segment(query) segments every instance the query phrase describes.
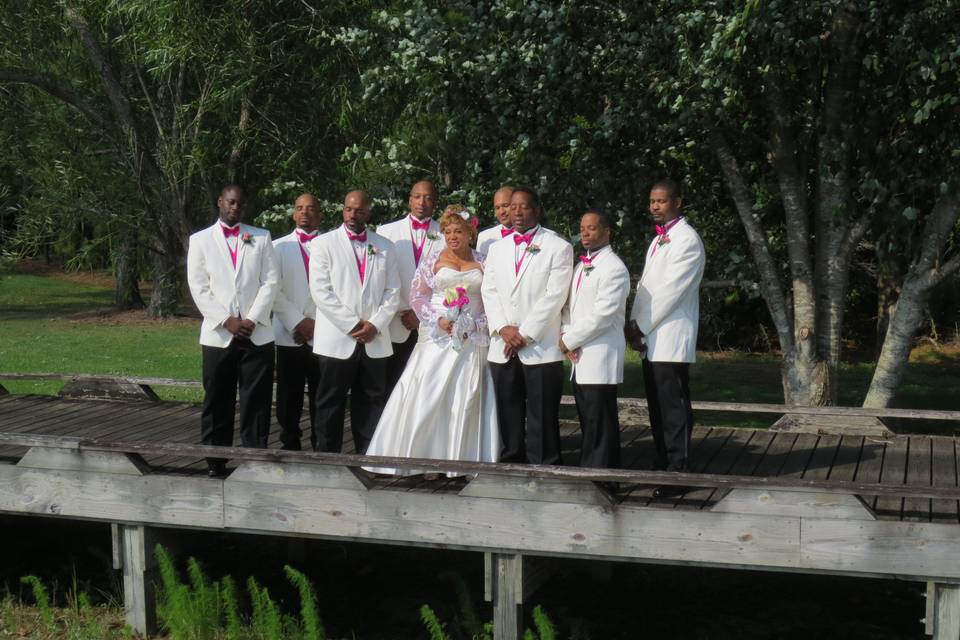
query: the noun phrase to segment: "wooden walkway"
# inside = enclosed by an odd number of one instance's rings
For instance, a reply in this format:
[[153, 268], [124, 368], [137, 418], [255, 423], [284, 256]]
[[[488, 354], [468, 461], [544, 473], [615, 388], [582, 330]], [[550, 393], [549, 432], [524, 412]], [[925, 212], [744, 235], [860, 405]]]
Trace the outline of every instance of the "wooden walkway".
[[[693, 472], [707, 474], [873, 483], [896, 486], [957, 488], [959, 466], [956, 438], [919, 435], [899, 435], [887, 437], [822, 435], [735, 428], [696, 428], [692, 444]], [[0, 395], [0, 432], [69, 437], [110, 441], [196, 444], [199, 438], [199, 406], [191, 403], [81, 400], [38, 395]], [[957, 500], [887, 496], [861, 496], [878, 518], [919, 522], [960, 523], [960, 504]], [[666, 509], [709, 510], [728, 494], [728, 490], [720, 488], [691, 489], [677, 499], [652, 500], [652, 486], [624, 485], [613, 495], [617, 503]], [[624, 468], [647, 470], [653, 460], [653, 440], [648, 426], [626, 423], [621, 434]], [[434, 493], [458, 493], [466, 483], [462, 478], [425, 482], [421, 475], [403, 478], [372, 480], [379, 489]], [[143, 458], [155, 472], [178, 475], [204, 474], [206, 466], [202, 459], [149, 455]], [[579, 455], [580, 435], [574, 422], [563, 425], [562, 444], [564, 463], [575, 465]], [[24, 447], [0, 446], [0, 463], [15, 464], [28, 449]], [[279, 448], [277, 423], [272, 424], [269, 448]], [[309, 420], [304, 411], [304, 450], [309, 450]], [[344, 453], [353, 453], [353, 444], [347, 427]]]

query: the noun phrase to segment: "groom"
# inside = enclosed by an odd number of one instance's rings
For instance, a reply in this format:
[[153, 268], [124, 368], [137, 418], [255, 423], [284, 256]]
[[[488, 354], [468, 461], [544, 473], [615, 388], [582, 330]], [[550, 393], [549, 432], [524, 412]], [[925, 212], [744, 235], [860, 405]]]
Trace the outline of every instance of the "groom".
[[560, 464], [559, 408], [563, 381], [563, 354], [560, 348], [561, 312], [567, 297], [572, 273], [572, 246], [557, 234], [539, 225], [542, 211], [538, 195], [531, 188], [519, 187], [513, 191], [510, 203], [514, 234], [490, 245], [481, 292], [492, 336], [488, 358], [494, 385], [502, 445], [500, 460], [504, 462], [527, 462], [537, 464]]
[[315, 401], [316, 431], [314, 441], [317, 451], [340, 452], [342, 448], [345, 412], [348, 393], [350, 398], [351, 422], [356, 453], [365, 452], [387, 400], [387, 361], [392, 352], [389, 324], [398, 308], [400, 287], [394, 247], [390, 241], [366, 228], [373, 203], [364, 191], [351, 191], [345, 198], [342, 213], [344, 224], [310, 242], [309, 271], [310, 291], [317, 308], [313, 341], [320, 368], [320, 382]]
[[416, 344], [418, 337], [419, 321], [409, 303], [411, 283], [421, 259], [426, 257], [437, 248], [442, 248], [444, 243], [438, 222], [432, 219], [437, 203], [437, 191], [432, 182], [424, 180], [413, 185], [408, 198], [409, 213], [399, 220], [378, 226], [377, 233], [394, 243], [400, 279], [399, 310], [391, 322], [389, 332], [392, 342], [393, 353], [388, 364], [388, 394], [393, 388], [399, 379]]

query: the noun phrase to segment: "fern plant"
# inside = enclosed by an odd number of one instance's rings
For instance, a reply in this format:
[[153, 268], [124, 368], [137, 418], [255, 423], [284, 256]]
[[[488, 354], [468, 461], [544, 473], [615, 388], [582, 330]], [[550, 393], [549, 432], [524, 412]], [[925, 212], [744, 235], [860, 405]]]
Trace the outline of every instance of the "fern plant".
[[51, 605], [49, 595], [47, 590], [40, 580], [36, 576], [30, 575], [22, 577], [20, 581], [30, 587], [33, 596], [35, 600], [42, 624], [51, 633], [57, 631], [57, 626]]
[[431, 640], [450, 640], [445, 630], [445, 624], [440, 621], [430, 606], [425, 604], [420, 607], [420, 617], [430, 634]]
[[318, 612], [316, 594], [312, 584], [306, 576], [289, 565], [285, 565], [284, 570], [288, 579], [298, 590], [301, 604], [302, 636], [304, 640], [326, 640], [326, 634]]

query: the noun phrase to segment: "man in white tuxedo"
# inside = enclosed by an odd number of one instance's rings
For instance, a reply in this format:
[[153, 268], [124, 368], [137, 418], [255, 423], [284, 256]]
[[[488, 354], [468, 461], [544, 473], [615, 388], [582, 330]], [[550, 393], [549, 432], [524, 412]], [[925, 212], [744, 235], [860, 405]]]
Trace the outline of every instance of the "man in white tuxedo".
[[315, 438], [315, 410], [313, 403], [320, 377], [319, 366], [312, 344], [316, 311], [309, 289], [309, 243], [317, 236], [320, 217], [319, 203], [312, 194], [304, 193], [295, 200], [292, 217], [295, 225], [294, 232], [273, 241], [280, 274], [280, 283], [273, 310], [273, 326], [277, 355], [277, 369], [276, 412], [279, 425], [281, 446], [286, 450], [301, 450], [301, 434], [300, 423], [303, 407], [305, 382], [310, 400], [308, 404], [311, 421], [311, 439]]
[[[690, 443], [693, 427], [693, 417], [689, 387], [689, 366], [694, 362], [699, 320], [699, 289], [705, 266], [704, 247], [699, 236], [683, 215], [680, 187], [675, 181], [667, 179], [654, 184], [650, 191], [649, 210], [656, 225], [657, 234], [648, 247], [643, 273], [638, 283], [627, 336], [634, 347], [645, 351], [643, 366], [645, 387], [651, 424], [656, 448], [655, 470], [686, 471], [690, 465]], [[655, 489], [655, 497], [667, 497], [678, 494], [684, 488], [668, 487]]]
[[611, 224], [600, 210], [592, 209], [582, 215], [580, 225], [580, 239], [585, 251], [574, 270], [564, 314], [560, 348], [572, 363], [573, 388], [582, 434], [580, 467], [615, 468], [620, 467], [620, 454], [617, 385], [623, 381], [625, 342], [623, 328], [630, 285], [628, 269], [610, 246]]
[[[204, 445], [232, 446], [237, 392], [239, 386], [239, 411], [241, 442], [243, 447], [266, 447], [269, 432], [274, 360], [274, 338], [270, 317], [280, 278], [269, 231], [240, 223], [246, 200], [242, 188], [237, 185], [228, 185], [223, 188], [217, 201], [219, 219], [211, 226], [195, 233], [189, 239], [187, 274], [191, 294], [203, 318], [200, 335], [204, 397], [201, 415], [201, 438]], [[226, 460], [211, 457], [207, 462], [210, 476], [224, 476]]]
[[371, 215], [372, 200], [363, 191], [351, 191], [345, 197], [343, 209], [343, 225], [318, 237], [310, 243], [309, 281], [311, 294], [317, 307], [312, 350], [319, 356], [320, 382], [315, 401], [316, 432], [314, 446], [319, 451], [338, 452], [342, 449], [346, 397], [350, 394], [351, 424], [356, 453], [362, 453], [366, 450], [388, 397], [387, 380], [389, 356], [393, 353], [389, 326], [399, 306], [400, 278], [393, 243], [365, 227]]
[[572, 269], [572, 247], [565, 239], [540, 225], [541, 209], [538, 194], [528, 187], [517, 187], [511, 197], [512, 222], [516, 233], [493, 244], [489, 249], [481, 292], [492, 336], [488, 354], [496, 399], [502, 446], [500, 460], [506, 462], [528, 462], [536, 464], [560, 464], [559, 409], [563, 380], [563, 354], [559, 347], [562, 309], [569, 291]]
[[408, 201], [409, 213], [398, 220], [378, 226], [377, 233], [393, 242], [400, 276], [400, 288], [398, 312], [390, 323], [389, 332], [392, 341], [393, 353], [388, 364], [388, 394], [397, 383], [418, 340], [419, 319], [410, 307], [410, 291], [413, 278], [420, 261], [433, 251], [445, 245], [438, 221], [431, 219], [438, 202], [436, 187], [428, 180], [416, 182], [411, 189]]
[[505, 184], [495, 192], [493, 200], [494, 212], [499, 224], [484, 230], [479, 233], [476, 247], [477, 251], [485, 255], [489, 252], [490, 246], [495, 242], [505, 237], [513, 234], [513, 230], [510, 209], [510, 203], [513, 191], [513, 187]]

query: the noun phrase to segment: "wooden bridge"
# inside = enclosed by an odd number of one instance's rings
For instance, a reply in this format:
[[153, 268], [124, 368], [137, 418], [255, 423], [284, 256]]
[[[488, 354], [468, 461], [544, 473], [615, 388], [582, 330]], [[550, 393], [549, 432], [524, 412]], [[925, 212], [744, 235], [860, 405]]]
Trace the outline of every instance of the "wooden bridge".
[[[486, 594], [494, 603], [496, 638], [517, 638], [524, 601], [543, 578], [537, 559], [554, 556], [922, 580], [928, 584], [926, 631], [939, 639], [960, 639], [960, 494], [956, 437], [882, 434], [841, 428], [844, 419], [887, 417], [958, 420], [960, 412], [882, 411], [827, 409], [804, 410], [767, 405], [734, 405], [726, 409], [832, 418], [840, 430], [696, 428], [693, 444], [694, 474], [643, 471], [653, 460], [653, 437], [634, 413], [621, 432], [625, 470], [379, 458], [346, 454], [279, 451], [274, 428], [269, 450], [199, 447], [199, 406], [151, 400], [113, 400], [0, 394], [0, 512], [109, 522], [113, 524], [115, 564], [122, 568], [128, 621], [143, 633], [153, 629], [152, 544], [175, 539], [177, 529], [186, 528], [464, 549], [485, 553], [487, 568]], [[462, 473], [473, 479], [374, 478], [359, 468], [364, 465]], [[208, 479], [203, 457], [214, 454], [232, 459], [229, 477]], [[576, 461], [579, 433], [574, 424], [566, 424], [563, 436], [564, 459]], [[665, 484], [689, 487], [678, 499], [653, 500], [652, 487]], [[643, 401], [627, 400], [624, 409], [643, 409]], [[725, 409], [718, 403], [698, 403], [698, 409]], [[619, 483], [612, 491], [597, 483]], [[119, 383], [135, 389], [143, 382]]]

